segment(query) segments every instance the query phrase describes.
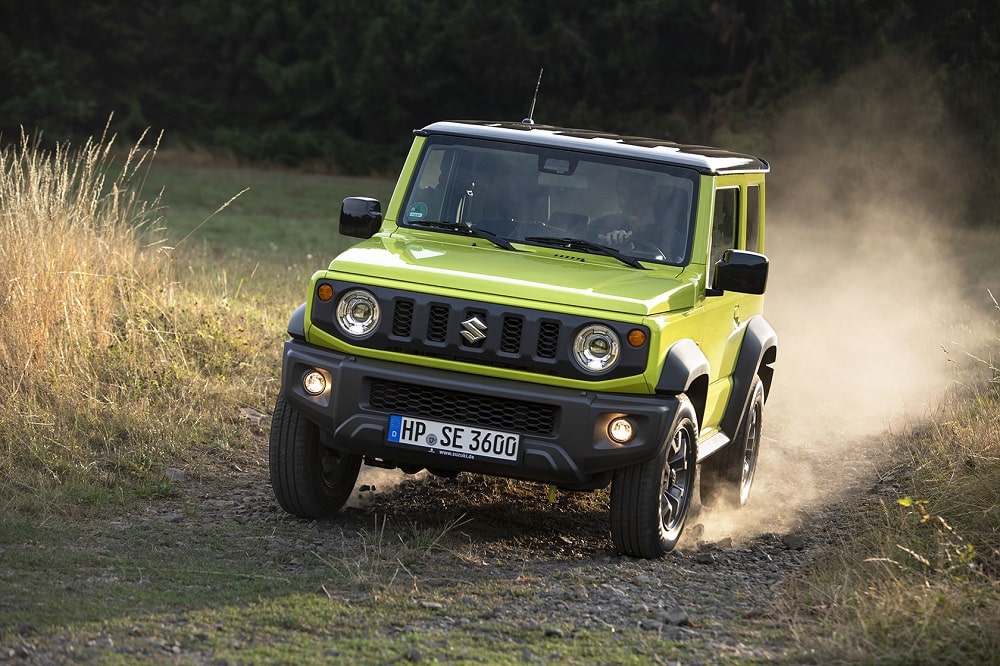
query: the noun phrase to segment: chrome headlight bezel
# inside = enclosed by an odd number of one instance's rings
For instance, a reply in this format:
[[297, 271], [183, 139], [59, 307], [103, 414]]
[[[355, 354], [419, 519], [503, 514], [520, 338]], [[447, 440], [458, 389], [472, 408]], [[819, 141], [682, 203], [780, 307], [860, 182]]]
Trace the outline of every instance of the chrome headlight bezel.
[[621, 359], [622, 355], [621, 341], [616, 331], [608, 326], [598, 323], [592, 323], [582, 328], [576, 335], [573, 342], [572, 358], [577, 367], [587, 374], [594, 375], [606, 374], [615, 368]]
[[378, 300], [373, 294], [363, 289], [351, 289], [342, 295], [337, 305], [336, 314], [336, 322], [339, 328], [345, 335], [355, 339], [363, 339], [369, 337], [377, 330], [381, 315]]

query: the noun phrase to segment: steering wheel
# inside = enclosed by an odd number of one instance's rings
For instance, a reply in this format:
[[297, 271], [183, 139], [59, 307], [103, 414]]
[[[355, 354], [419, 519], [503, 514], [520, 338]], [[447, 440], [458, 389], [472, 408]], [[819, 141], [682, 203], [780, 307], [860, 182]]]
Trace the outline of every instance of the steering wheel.
[[668, 256], [657, 243], [635, 235], [630, 224], [626, 220], [622, 213], [612, 213], [595, 219], [591, 224], [592, 234], [595, 230], [598, 235], [610, 232], [619, 229], [630, 232], [632, 235], [617, 247], [627, 253], [637, 252], [646, 255], [655, 260], [665, 261]]
[[639, 237], [633, 235], [625, 244], [630, 252], [636, 251], [644, 253], [650, 253], [654, 255], [656, 259], [665, 260], [666, 254], [654, 243], [646, 239]]

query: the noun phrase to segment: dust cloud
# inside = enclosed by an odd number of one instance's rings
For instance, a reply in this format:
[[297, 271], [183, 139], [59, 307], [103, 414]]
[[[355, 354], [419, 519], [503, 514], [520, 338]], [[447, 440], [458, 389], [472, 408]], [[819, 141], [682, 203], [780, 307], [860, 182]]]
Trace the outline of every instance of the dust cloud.
[[844, 76], [833, 85], [793, 101], [776, 124], [767, 195], [767, 251], [772, 265], [766, 305], [767, 317], [780, 335], [774, 385], [765, 410], [764, 440], [750, 504], [740, 514], [705, 517], [706, 538], [788, 529], [799, 509], [841, 499], [854, 480], [871, 473], [884, 454], [888, 435], [931, 415], [959, 374], [964, 348], [974, 348], [986, 335], [977, 329], [977, 310], [968, 299], [988, 297], [967, 289], [968, 277], [950, 238], [964, 222], [971, 162], [948, 113], [933, 73], [918, 64], [893, 55]]
[[386, 493], [391, 491], [405, 480], [419, 480], [429, 477], [429, 472], [421, 471], [415, 474], [407, 474], [398, 469], [387, 469], [362, 465], [355, 487], [346, 504], [349, 507], [364, 507], [365, 499], [370, 497], [375, 493]]

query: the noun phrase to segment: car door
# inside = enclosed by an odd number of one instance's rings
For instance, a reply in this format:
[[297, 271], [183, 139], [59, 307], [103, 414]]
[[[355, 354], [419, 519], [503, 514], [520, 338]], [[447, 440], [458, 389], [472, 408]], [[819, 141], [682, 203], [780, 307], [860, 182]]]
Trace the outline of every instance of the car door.
[[715, 180], [712, 216], [712, 231], [709, 243], [706, 273], [706, 297], [702, 315], [701, 348], [710, 364], [710, 374], [705, 416], [702, 426], [703, 434], [710, 434], [720, 421], [728, 399], [732, 375], [750, 308], [745, 307], [749, 296], [735, 292], [723, 292], [713, 289], [716, 267], [727, 249], [745, 249], [746, 239], [746, 180], [739, 176], [718, 176]]

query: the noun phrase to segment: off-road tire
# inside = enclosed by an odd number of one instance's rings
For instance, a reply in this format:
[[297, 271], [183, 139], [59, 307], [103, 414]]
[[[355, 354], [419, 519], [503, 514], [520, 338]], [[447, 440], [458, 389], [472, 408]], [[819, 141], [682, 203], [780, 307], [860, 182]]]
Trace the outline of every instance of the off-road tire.
[[764, 398], [763, 385], [755, 375], [750, 390], [750, 397], [741, 419], [741, 424], [733, 441], [720, 451], [702, 463], [700, 489], [701, 503], [708, 509], [737, 509], [747, 504], [759, 455]]
[[697, 467], [697, 418], [691, 403], [682, 395], [673, 424], [657, 456], [651, 460], [616, 471], [612, 480], [610, 500], [610, 527], [613, 542], [619, 553], [629, 556], [649, 559], [658, 558], [671, 551], [677, 545], [683, 530], [695, 487]]
[[269, 466], [272, 489], [280, 506], [289, 513], [302, 518], [324, 518], [336, 514], [348, 499], [356, 482], [362, 460], [360, 456], [341, 454], [320, 442], [319, 428], [278, 397], [273, 415], [269, 443]]

